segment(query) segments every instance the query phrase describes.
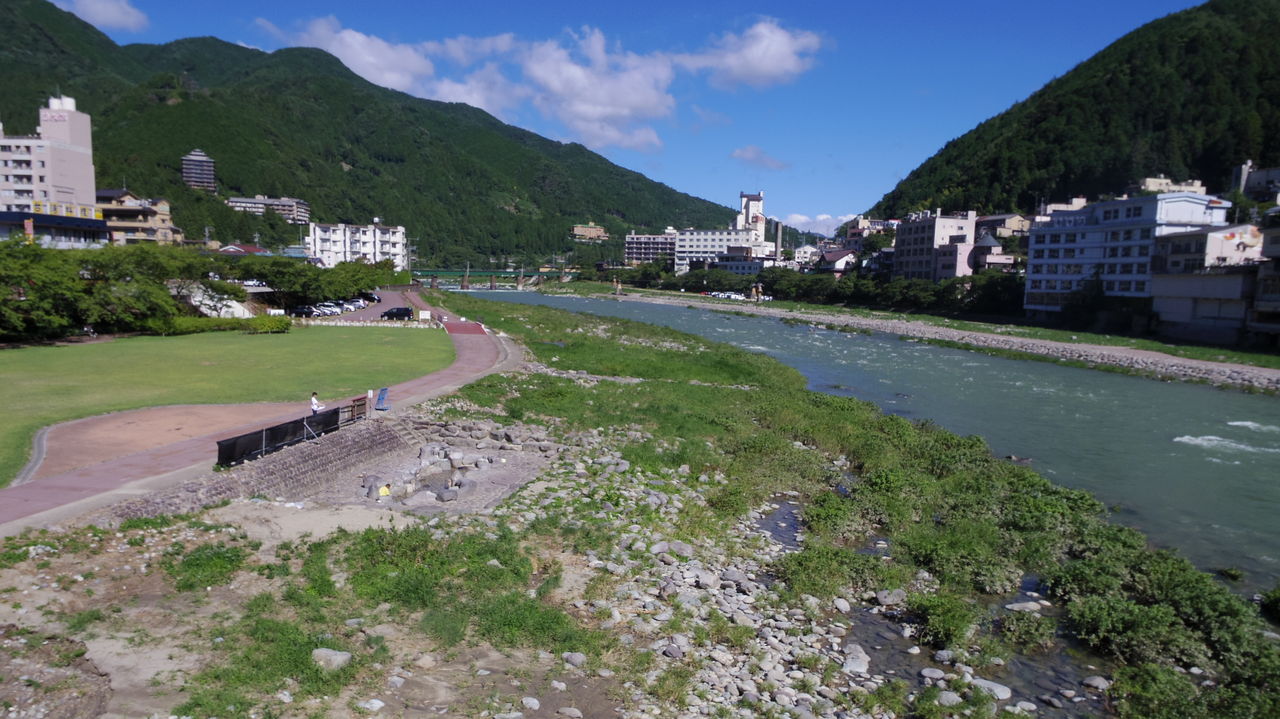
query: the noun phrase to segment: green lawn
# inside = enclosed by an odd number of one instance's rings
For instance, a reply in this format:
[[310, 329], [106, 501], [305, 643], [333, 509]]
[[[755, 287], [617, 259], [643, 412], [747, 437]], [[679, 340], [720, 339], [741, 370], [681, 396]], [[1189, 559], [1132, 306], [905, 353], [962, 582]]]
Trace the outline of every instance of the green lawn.
[[295, 401], [303, 410], [312, 390], [328, 401], [418, 377], [448, 366], [454, 359], [453, 345], [442, 330], [363, 327], [297, 327], [287, 334], [252, 335], [224, 332], [172, 337], [138, 337], [93, 344], [25, 348], [0, 351], [0, 386], [6, 386], [7, 411], [0, 415], [0, 486], [7, 485], [27, 461], [35, 431], [44, 426], [112, 411], [173, 404], [210, 404]]

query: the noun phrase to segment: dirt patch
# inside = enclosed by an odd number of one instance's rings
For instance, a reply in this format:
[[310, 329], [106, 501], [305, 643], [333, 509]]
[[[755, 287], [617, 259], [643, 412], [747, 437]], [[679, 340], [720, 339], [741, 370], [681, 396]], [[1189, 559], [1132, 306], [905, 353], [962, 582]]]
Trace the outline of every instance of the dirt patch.
[[37, 717], [52, 719], [99, 716], [103, 712], [112, 693], [109, 679], [85, 656], [86, 648], [82, 642], [58, 636], [44, 636], [13, 624], [0, 625], [0, 677], [4, 678], [0, 691], [8, 710], [8, 716]]

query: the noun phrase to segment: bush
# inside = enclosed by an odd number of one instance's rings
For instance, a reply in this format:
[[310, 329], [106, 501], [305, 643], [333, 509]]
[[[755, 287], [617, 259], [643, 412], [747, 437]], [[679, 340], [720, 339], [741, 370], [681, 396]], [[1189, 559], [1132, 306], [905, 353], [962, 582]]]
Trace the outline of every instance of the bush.
[[292, 321], [289, 317], [285, 316], [258, 315], [249, 320], [248, 332], [256, 334], [263, 333], [286, 333], [292, 328]]
[[921, 628], [920, 638], [924, 642], [940, 648], [955, 646], [968, 640], [976, 629], [977, 609], [973, 604], [953, 595], [943, 593], [911, 595], [908, 602], [908, 609], [920, 624]]
[[1165, 605], [1145, 606], [1123, 598], [1090, 596], [1080, 599], [1068, 606], [1068, 613], [1076, 634], [1096, 648], [1131, 664], [1179, 662], [1189, 664], [1198, 664], [1205, 661], [1203, 647], [1192, 632], [1180, 621], [1174, 610]]
[[250, 329], [250, 320], [239, 318], [203, 317], [178, 316], [165, 318], [159, 317], [149, 319], [143, 323], [143, 331], [149, 334], [165, 336], [182, 335], [220, 331], [245, 331]]
[[1263, 614], [1273, 621], [1280, 622], [1280, 584], [1262, 596], [1261, 607]]
[[792, 591], [822, 597], [833, 596], [848, 587], [866, 587], [872, 584], [881, 568], [882, 560], [877, 556], [861, 554], [847, 548], [816, 544], [808, 544], [802, 551], [784, 555], [777, 565], [778, 576], [784, 580]]
[[1056, 623], [1053, 619], [1031, 612], [1015, 612], [1000, 618], [1000, 631], [1005, 640], [1011, 644], [1032, 649], [1049, 647], [1054, 641], [1056, 630]]

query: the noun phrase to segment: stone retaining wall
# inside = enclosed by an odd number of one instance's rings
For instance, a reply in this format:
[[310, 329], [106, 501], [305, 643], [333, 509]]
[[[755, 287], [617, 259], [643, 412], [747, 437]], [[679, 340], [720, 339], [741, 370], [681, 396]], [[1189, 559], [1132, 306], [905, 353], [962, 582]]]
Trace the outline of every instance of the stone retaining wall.
[[90, 518], [98, 525], [113, 526], [125, 519], [188, 512], [227, 500], [257, 496], [290, 500], [304, 497], [322, 488], [337, 476], [357, 474], [361, 467], [395, 453], [411, 449], [411, 445], [399, 436], [386, 421], [367, 420], [326, 435], [316, 442], [304, 442], [223, 472], [213, 472], [170, 489], [120, 503], [107, 508]]

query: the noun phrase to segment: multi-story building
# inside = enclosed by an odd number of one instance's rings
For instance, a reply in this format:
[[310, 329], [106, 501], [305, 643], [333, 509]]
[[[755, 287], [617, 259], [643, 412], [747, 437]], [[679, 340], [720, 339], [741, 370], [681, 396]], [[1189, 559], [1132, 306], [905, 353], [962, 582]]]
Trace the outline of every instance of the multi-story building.
[[247, 212], [261, 216], [270, 211], [280, 215], [290, 224], [308, 224], [311, 216], [309, 205], [306, 201], [289, 197], [275, 198], [268, 197], [261, 195], [256, 195], [252, 198], [240, 197], [234, 197], [226, 199], [226, 204], [233, 209], [242, 212]]
[[593, 221], [585, 225], [574, 225], [572, 229], [573, 240], [582, 242], [597, 243], [609, 239], [609, 236], [605, 228], [597, 225]]
[[1270, 346], [1274, 347], [1280, 344], [1280, 209], [1273, 208], [1264, 217], [1263, 242], [1262, 251], [1263, 263], [1259, 266], [1253, 300], [1246, 322], [1246, 328], [1258, 338], [1268, 338]]
[[1142, 298], [1151, 298], [1151, 265], [1155, 238], [1170, 234], [1225, 226], [1229, 202], [1201, 194], [1174, 192], [1104, 201], [1086, 205], [1081, 208], [1053, 212], [1048, 221], [1038, 222], [1031, 229], [1024, 307], [1031, 316], [1043, 316], [1061, 311], [1071, 293], [1096, 278], [1107, 296]]
[[1167, 234], [1154, 239], [1152, 255], [1152, 310], [1159, 318], [1160, 334], [1186, 339], [1216, 342], [1234, 342], [1243, 338], [1262, 255], [1263, 233], [1251, 224]]
[[684, 274], [694, 267], [707, 267], [717, 259], [719, 255], [726, 253], [730, 246], [756, 246], [752, 239], [755, 235], [753, 229], [690, 229], [678, 230], [676, 237], [674, 256], [674, 271], [678, 274]]
[[762, 190], [756, 193], [750, 193], [740, 192], [740, 211], [735, 220], [734, 229], [750, 231], [749, 241], [747, 244], [759, 246], [764, 244], [766, 220], [764, 213], [764, 192]]
[[771, 253], [763, 256], [756, 254], [759, 249], [751, 246], [729, 246], [724, 253], [718, 255], [711, 268], [724, 270], [738, 275], [755, 276], [768, 267], [772, 267], [778, 264], [778, 260]]
[[937, 280], [973, 273], [966, 265], [957, 264], [957, 257], [954, 249], [939, 253], [940, 248], [950, 245], [973, 244], [975, 236], [976, 211], [946, 215], [942, 214], [941, 209], [936, 210], [912, 213], [898, 225], [895, 238], [893, 278]]
[[662, 263], [671, 266], [675, 258], [677, 231], [672, 227], [667, 227], [664, 233], [659, 235], [640, 235], [633, 233], [628, 234], [624, 242], [624, 258], [626, 263], [630, 265], [637, 265], [651, 263]]
[[1280, 168], [1256, 168], [1251, 159], [1233, 170], [1232, 188], [1252, 199], [1261, 202], [1275, 202], [1280, 201]]
[[396, 270], [409, 270], [409, 255], [406, 235], [404, 226], [387, 226], [380, 224], [378, 217], [374, 219], [374, 224], [362, 226], [341, 224], [308, 223], [309, 232], [305, 240], [309, 253], [318, 259], [323, 266], [332, 267], [342, 262], [363, 262], [374, 263], [384, 260], [391, 260]]
[[107, 225], [113, 244], [121, 245], [151, 242], [160, 245], [180, 244], [184, 242], [184, 232], [173, 224], [170, 206], [167, 200], [141, 198], [124, 189], [111, 189], [97, 191], [97, 207]]
[[1198, 180], [1189, 180], [1181, 182], [1177, 182], [1163, 175], [1144, 178], [1133, 185], [1129, 189], [1130, 194], [1153, 193], [1189, 192], [1195, 194], [1207, 194], [1204, 185]]
[[217, 190], [215, 161], [202, 150], [197, 148], [181, 158], [182, 175], [184, 183], [193, 188], [213, 192]]
[[91, 119], [87, 114], [78, 111], [73, 97], [49, 97], [48, 106], [39, 110], [39, 124], [36, 134], [27, 136], [7, 136], [0, 124], [0, 236], [6, 237], [12, 232], [19, 232], [51, 248], [78, 248], [103, 246], [107, 241], [106, 226], [96, 208]]
[[793, 253], [794, 261], [801, 266], [811, 266], [817, 259], [820, 253], [819, 248], [813, 245], [803, 245], [794, 249]]

